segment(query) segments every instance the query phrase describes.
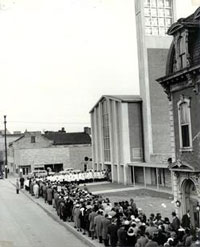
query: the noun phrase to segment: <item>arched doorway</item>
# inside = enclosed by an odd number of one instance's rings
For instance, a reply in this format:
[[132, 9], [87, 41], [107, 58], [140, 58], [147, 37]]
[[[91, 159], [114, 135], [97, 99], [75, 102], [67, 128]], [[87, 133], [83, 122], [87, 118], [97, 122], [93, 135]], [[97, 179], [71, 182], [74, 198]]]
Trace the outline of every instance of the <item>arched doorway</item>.
[[196, 211], [196, 207], [198, 202], [197, 192], [196, 187], [194, 183], [191, 179], [185, 179], [182, 184], [182, 215], [187, 213], [188, 209], [190, 211], [191, 223], [192, 226], [195, 227], [199, 227], [199, 212]]

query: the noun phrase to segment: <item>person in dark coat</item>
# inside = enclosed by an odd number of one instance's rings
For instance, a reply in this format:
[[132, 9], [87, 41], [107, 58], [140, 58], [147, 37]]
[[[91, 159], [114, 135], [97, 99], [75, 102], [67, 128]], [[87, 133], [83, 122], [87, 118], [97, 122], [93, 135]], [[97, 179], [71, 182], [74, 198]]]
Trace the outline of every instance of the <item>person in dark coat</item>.
[[104, 218], [103, 215], [102, 209], [101, 211], [100, 209], [97, 213], [97, 217], [96, 215], [94, 219], [95, 232], [96, 236], [99, 240], [99, 243], [102, 243], [102, 219]]
[[180, 226], [180, 221], [175, 212], [172, 212], [172, 223], [170, 225], [171, 230], [177, 232]]
[[97, 215], [96, 210], [94, 207], [92, 211], [89, 215], [89, 220], [90, 224], [89, 229], [92, 239], [94, 239], [95, 235], [95, 230], [94, 219]]
[[20, 184], [19, 186], [19, 181], [20, 180], [16, 179], [16, 193], [19, 194]]
[[117, 234], [118, 228], [117, 224], [115, 220], [111, 221], [113, 222], [108, 226], [108, 233], [110, 241], [110, 243], [111, 247], [115, 247], [117, 246], [118, 238]]
[[133, 222], [129, 228], [128, 227], [127, 234], [127, 247], [135, 247], [135, 245], [137, 241], [137, 236], [135, 232], [136, 232], [136, 224], [134, 223]]
[[113, 217], [112, 216], [108, 216], [108, 215], [107, 213], [104, 217], [104, 219], [103, 217], [101, 222], [102, 226], [102, 239], [105, 246], [109, 246], [108, 230], [108, 226], [111, 224], [111, 220], [109, 220]]
[[[122, 247], [127, 246], [127, 232], [126, 225], [127, 224], [122, 224], [118, 230], [117, 232], [118, 240], [118, 245]], [[128, 227], [129, 225], [129, 221], [127, 221], [128, 223]], [[126, 221], [124, 222], [126, 223]]]
[[52, 186], [48, 186], [47, 191], [47, 201], [49, 205], [52, 205], [53, 193], [53, 191], [51, 187]]
[[20, 180], [20, 188], [23, 189], [24, 187], [24, 177], [21, 177]]
[[61, 220], [66, 221], [67, 218], [66, 213], [65, 202], [63, 197], [60, 202], [60, 219], [63, 219]]
[[47, 187], [45, 183], [43, 186], [43, 197], [46, 204], [47, 198]]
[[146, 247], [159, 247], [158, 243], [155, 241], [154, 242], [153, 236], [148, 233], [146, 235], [148, 239], [148, 241], [145, 246]]
[[87, 233], [88, 231], [88, 236], [91, 237], [91, 234], [89, 230], [90, 225], [89, 216], [89, 215], [92, 211], [92, 209], [91, 208], [86, 206], [86, 210], [84, 216], [85, 226]]
[[186, 214], [183, 215], [181, 222], [181, 226], [186, 229], [186, 228], [190, 228], [190, 216], [189, 212], [191, 211], [188, 210]]

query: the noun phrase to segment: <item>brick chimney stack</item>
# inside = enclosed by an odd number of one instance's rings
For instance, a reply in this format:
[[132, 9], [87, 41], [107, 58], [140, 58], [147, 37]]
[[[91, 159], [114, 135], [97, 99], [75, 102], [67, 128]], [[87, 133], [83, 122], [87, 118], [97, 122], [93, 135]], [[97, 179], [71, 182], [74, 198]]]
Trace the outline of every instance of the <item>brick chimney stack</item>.
[[84, 127], [84, 133], [85, 133], [89, 135], [91, 135], [91, 128], [89, 127]]

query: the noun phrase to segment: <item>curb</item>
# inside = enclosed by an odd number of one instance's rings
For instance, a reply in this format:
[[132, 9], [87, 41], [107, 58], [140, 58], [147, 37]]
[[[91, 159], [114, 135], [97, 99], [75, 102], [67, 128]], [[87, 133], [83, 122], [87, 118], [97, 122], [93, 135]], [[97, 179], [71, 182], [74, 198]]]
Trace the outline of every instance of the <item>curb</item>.
[[[90, 238], [85, 236], [81, 234], [74, 229], [71, 225], [67, 224], [67, 223], [60, 220], [57, 215], [54, 214], [48, 210], [39, 203], [37, 202], [32, 198], [26, 192], [22, 190], [20, 190], [23, 194], [33, 202], [39, 206], [43, 211], [55, 221], [64, 227], [65, 227], [66, 230], [70, 231], [73, 235], [79, 239], [85, 244], [91, 247], [96, 247], [100, 246], [102, 247], [104, 245], [101, 245], [97, 242], [94, 240], [96, 242], [91, 242], [93, 241], [87, 238]], [[15, 188], [15, 184], [9, 180], [10, 184], [12, 184]]]

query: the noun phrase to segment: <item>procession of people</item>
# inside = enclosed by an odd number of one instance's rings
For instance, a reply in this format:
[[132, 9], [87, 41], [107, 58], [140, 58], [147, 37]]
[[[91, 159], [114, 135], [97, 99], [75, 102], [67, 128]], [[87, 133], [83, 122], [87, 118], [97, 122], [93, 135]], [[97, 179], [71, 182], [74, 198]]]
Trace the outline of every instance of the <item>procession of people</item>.
[[[71, 180], [70, 173], [68, 175], [59, 179], [54, 175], [41, 178], [32, 177], [27, 179], [24, 184], [27, 191], [33, 196], [37, 198], [42, 197], [45, 203], [53, 206], [60, 219], [66, 222], [73, 222], [74, 228], [81, 234], [86, 235], [93, 240], [96, 239], [105, 246], [110, 246], [114, 247], [118, 246], [141, 247], [174, 246], [178, 247], [183, 246], [197, 247], [200, 246], [200, 233], [191, 227], [189, 211], [184, 215], [182, 219], [178, 218], [175, 212], [172, 212], [172, 219], [170, 222], [169, 218], [163, 217], [159, 212], [155, 214], [153, 213], [148, 217], [142, 209], [138, 208], [133, 198], [129, 200], [116, 202], [112, 204], [109, 198], [104, 198], [100, 195], [93, 195], [83, 183], [92, 181], [85, 176], [84, 178], [82, 173], [79, 179]], [[102, 179], [106, 179], [98, 175], [95, 180]], [[104, 170], [101, 174], [105, 174]], [[92, 179], [94, 182], [94, 177]]]

